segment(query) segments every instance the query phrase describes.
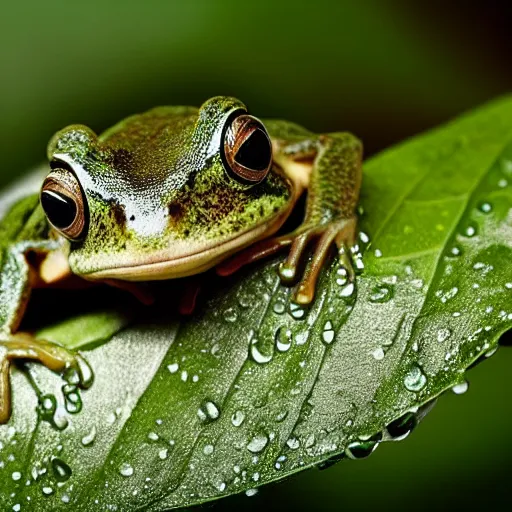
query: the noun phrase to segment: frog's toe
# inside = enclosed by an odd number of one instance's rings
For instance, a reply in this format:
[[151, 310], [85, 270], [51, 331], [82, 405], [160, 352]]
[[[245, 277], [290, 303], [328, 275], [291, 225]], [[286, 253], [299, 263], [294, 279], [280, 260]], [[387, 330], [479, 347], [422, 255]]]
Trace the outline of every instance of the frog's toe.
[[[316, 286], [320, 272], [324, 265], [327, 259], [334, 240], [337, 233], [337, 227], [334, 225], [329, 225], [323, 232], [316, 243], [312, 258], [308, 265], [296, 290], [293, 297], [294, 302], [304, 305], [308, 305], [313, 301], [315, 294]], [[302, 239], [298, 244], [302, 253], [305, 250], [308, 240], [303, 242]], [[295, 257], [299, 262], [300, 256], [293, 255], [291, 250], [289, 259]]]

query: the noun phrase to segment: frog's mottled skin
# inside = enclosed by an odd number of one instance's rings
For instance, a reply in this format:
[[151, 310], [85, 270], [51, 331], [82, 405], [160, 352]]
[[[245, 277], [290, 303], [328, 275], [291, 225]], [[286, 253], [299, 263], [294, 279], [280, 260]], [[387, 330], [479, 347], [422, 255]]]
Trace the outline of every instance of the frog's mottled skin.
[[[48, 154], [50, 161], [68, 163], [76, 173], [88, 199], [90, 218], [88, 233], [84, 240], [70, 245], [69, 263], [72, 271], [89, 279], [113, 278], [127, 280], [167, 279], [196, 273], [217, 263], [220, 245], [227, 244], [224, 256], [268, 234], [267, 224], [272, 223], [275, 231], [285, 219], [294, 198], [290, 181], [282, 172], [274, 169], [260, 185], [250, 189], [242, 186], [226, 174], [220, 155], [220, 139], [226, 119], [236, 110], [245, 108], [240, 102], [227, 98], [214, 98], [200, 110], [187, 107], [160, 107], [124, 120], [98, 137], [84, 126], [72, 126], [56, 134], [49, 147]], [[244, 237], [248, 232], [252, 233], [239, 243], [233, 244], [235, 239]], [[261, 230], [258, 236], [254, 234], [254, 228]]]
[[[354, 241], [356, 225], [355, 211], [359, 195], [362, 151], [360, 142], [348, 133], [315, 135], [292, 123], [274, 120], [264, 122], [273, 146], [273, 164], [264, 180], [251, 186], [236, 180], [227, 171], [221, 153], [225, 128], [235, 112], [247, 110], [245, 106], [234, 98], [216, 96], [198, 108], [188, 107], [160, 107], [126, 119], [99, 136], [85, 126], [73, 125], [57, 133], [50, 142], [47, 155], [53, 168], [66, 168], [76, 176], [85, 197], [88, 223], [85, 235], [74, 241], [65, 240], [49, 226], [36, 198], [28, 198], [17, 204], [0, 224], [0, 423], [8, 421], [10, 413], [9, 367], [12, 359], [35, 358], [56, 372], [75, 366], [82, 378], [84, 361], [63, 348], [16, 331], [25, 309], [31, 287], [42, 282], [54, 282], [68, 271], [85, 279], [114, 283], [174, 278], [200, 273], [216, 265], [220, 275], [229, 274], [245, 264], [290, 246], [289, 254], [279, 269], [283, 282], [292, 284], [300, 280], [293, 296], [298, 303], [307, 304], [313, 300], [317, 278], [333, 244], [338, 247], [340, 256], [350, 275], [349, 248]], [[308, 195], [304, 222], [294, 232], [274, 237], [305, 189]], [[62, 270], [47, 272], [56, 264], [33, 264], [25, 257], [32, 252], [47, 254], [47, 262], [61, 262]], [[316, 240], [312, 258], [303, 275], [299, 273], [299, 264], [312, 240]], [[85, 387], [91, 383], [83, 377], [80, 384]]]

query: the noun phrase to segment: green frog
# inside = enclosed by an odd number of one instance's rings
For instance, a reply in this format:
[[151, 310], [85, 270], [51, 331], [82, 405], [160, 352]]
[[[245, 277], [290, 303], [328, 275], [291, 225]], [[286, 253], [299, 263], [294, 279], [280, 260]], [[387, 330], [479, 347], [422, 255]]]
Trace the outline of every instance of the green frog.
[[[83, 356], [19, 330], [32, 288], [91, 281], [128, 289], [144, 302], [151, 302], [143, 282], [193, 276], [215, 267], [219, 275], [230, 275], [242, 266], [288, 248], [288, 253], [278, 270], [284, 285], [295, 285], [292, 300], [305, 305], [313, 302], [318, 276], [334, 245], [350, 278], [354, 278], [350, 257], [356, 236], [356, 211], [361, 181], [362, 146], [359, 140], [349, 133], [314, 134], [291, 122], [276, 120], [262, 121], [248, 113], [245, 104], [232, 97], [213, 97], [199, 107], [160, 107], [127, 118], [98, 136], [88, 127], [74, 124], [56, 133], [48, 145], [49, 172], [43, 182], [39, 196], [30, 196], [17, 203], [0, 223], [0, 423], [6, 423], [11, 415], [10, 366], [16, 359], [38, 361], [56, 373], [75, 369], [80, 387], [87, 388], [92, 382]], [[279, 231], [302, 195], [308, 192], [303, 223], [289, 234]], [[189, 313], [193, 306], [189, 300], [181, 309]], [[312, 254], [304, 270], [302, 264], [310, 250]]]

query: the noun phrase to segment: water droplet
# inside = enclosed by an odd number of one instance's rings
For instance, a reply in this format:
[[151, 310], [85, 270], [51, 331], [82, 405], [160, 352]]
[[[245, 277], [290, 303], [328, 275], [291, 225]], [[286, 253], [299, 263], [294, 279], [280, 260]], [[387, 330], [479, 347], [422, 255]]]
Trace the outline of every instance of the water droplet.
[[441, 302], [444, 303], [456, 296], [458, 292], [458, 288], [456, 287], [452, 287], [451, 289], [445, 292], [441, 290], [436, 291], [435, 295], [440, 298]]
[[155, 442], [159, 440], [159, 437], [157, 433], [153, 432], [149, 432], [148, 435], [148, 439]]
[[466, 393], [469, 387], [469, 383], [466, 381], [461, 383], [460, 383], [453, 386], [452, 389], [453, 393], [457, 394], [458, 395]]
[[508, 183], [506, 179], [500, 179], [498, 182], [498, 186], [499, 188], [503, 188], [507, 187]]
[[239, 410], [238, 410], [233, 413], [233, 414], [231, 418], [231, 421], [234, 426], [237, 427], [241, 426], [245, 419], [245, 415], [243, 411]]
[[442, 328], [438, 330], [437, 335], [437, 341], [439, 342], [443, 342], [447, 340], [451, 335], [451, 331], [447, 328]]
[[57, 406], [57, 401], [54, 395], [49, 394], [40, 396], [38, 406], [38, 413], [43, 421], [47, 421], [49, 423], [58, 430], [64, 430], [68, 426], [68, 422], [66, 418], [59, 418], [56, 416]]
[[238, 317], [238, 314], [235, 308], [231, 307], [226, 309], [223, 316], [225, 321], [232, 323], [236, 321]]
[[254, 488], [244, 491], [247, 497], [251, 497], [255, 496], [258, 492], [258, 489]]
[[463, 233], [466, 237], [470, 238], [476, 235], [477, 233], [477, 226], [474, 224], [469, 224], [465, 229]]
[[214, 446], [210, 444], [206, 444], [203, 449], [203, 453], [206, 455], [211, 455], [214, 451]]
[[14, 471], [11, 476], [13, 481], [19, 481], [21, 478], [21, 473], [17, 471]]
[[262, 451], [267, 445], [269, 440], [267, 435], [263, 433], [258, 433], [251, 439], [247, 445], [247, 449], [252, 453], [258, 453]]
[[373, 288], [369, 300], [374, 303], [384, 303], [389, 301], [394, 295], [394, 288], [390, 285], [378, 285]]
[[377, 440], [378, 437], [382, 438], [382, 434], [380, 433], [375, 436], [369, 440], [361, 442], [353, 442], [349, 444], [345, 451], [346, 456], [352, 459], [360, 459], [368, 457], [378, 447], [380, 439]]
[[456, 257], [460, 256], [462, 254], [462, 250], [460, 247], [456, 246], [455, 246], [451, 248], [450, 253], [451, 256]]
[[81, 442], [83, 446], [89, 446], [93, 444], [97, 434], [97, 431], [96, 426], [93, 425], [90, 430], [89, 433], [82, 437]]
[[21, 510], [21, 506], [18, 502], [18, 504], [15, 504], [12, 508], [13, 511], [15, 512], [19, 512]]
[[283, 327], [279, 327], [275, 334], [275, 341], [277, 350], [281, 352], [285, 352], [289, 350], [291, 346], [292, 342], [292, 331]]
[[331, 321], [326, 321], [323, 328], [322, 336], [322, 340], [327, 344], [331, 344], [333, 341], [335, 337], [335, 333]]
[[286, 308], [286, 306], [283, 300], [279, 298], [274, 302], [273, 309], [273, 311], [277, 314], [282, 314], [285, 312]]
[[44, 495], [49, 496], [53, 494], [53, 488], [46, 486], [42, 488], [42, 491]]
[[497, 352], [498, 348], [498, 346], [496, 346], [492, 348], [487, 352], [485, 354], [485, 358], [487, 358], [491, 357]]
[[306, 439], [305, 443], [305, 447], [307, 448], [311, 448], [315, 443], [315, 437], [314, 433], [311, 433]]
[[427, 379], [419, 366], [413, 366], [409, 372], [404, 379], [404, 384], [406, 388], [410, 391], [417, 392], [423, 389], [427, 383]]
[[355, 286], [353, 282], [350, 282], [340, 290], [339, 294], [341, 297], [348, 298], [353, 296], [355, 290]]
[[62, 388], [63, 393], [65, 401], [65, 407], [67, 411], [71, 414], [75, 414], [81, 411], [82, 407], [82, 403], [80, 395], [77, 386], [73, 384], [65, 384]]
[[480, 211], [484, 213], [488, 213], [492, 211], [492, 206], [491, 204], [487, 202], [484, 202], [480, 204], [478, 208]]
[[159, 450], [158, 455], [160, 460], [166, 460], [168, 456], [168, 449], [166, 448]]
[[376, 258], [381, 258], [382, 256], [382, 251], [378, 249], [375, 249], [374, 253]]
[[298, 448], [299, 448], [300, 444], [299, 440], [297, 438], [293, 437], [291, 438], [289, 438], [286, 442], [287, 446], [291, 449], [294, 450]]
[[371, 240], [370, 239], [368, 235], [365, 232], [361, 231], [359, 233], [359, 237], [362, 242], [366, 244], [367, 243]]
[[379, 361], [385, 358], [385, 353], [382, 347], [379, 347], [373, 351], [372, 354], [375, 359]]
[[178, 371], [179, 367], [178, 363], [174, 363], [167, 365], [167, 367], [168, 371], [172, 374], [176, 373]]
[[58, 482], [64, 482], [68, 480], [72, 475], [72, 471], [68, 464], [58, 458], [53, 458], [51, 462], [52, 471], [55, 477]]
[[133, 475], [134, 471], [132, 466], [131, 465], [127, 463], [123, 463], [120, 467], [119, 471], [121, 475], [125, 477], [129, 477]]
[[285, 420], [288, 415], [288, 411], [282, 411], [276, 415], [275, 420], [277, 422], [281, 422]]
[[386, 429], [388, 433], [394, 441], [404, 440], [412, 431], [415, 427], [417, 423], [416, 416], [412, 413], [406, 413], [405, 415], [389, 424]]
[[260, 351], [260, 341], [258, 337], [254, 336], [251, 341], [250, 350], [250, 356], [256, 363], [261, 364], [265, 364], [271, 361], [274, 353], [265, 354]]
[[210, 401], [206, 401], [202, 406], [202, 407], [198, 409], [197, 414], [201, 421], [212, 421], [218, 419], [220, 415], [220, 410], [214, 402]]
[[299, 305], [292, 302], [291, 304], [290, 302], [290, 312], [291, 316], [295, 319], [302, 319], [305, 315], [305, 310]]

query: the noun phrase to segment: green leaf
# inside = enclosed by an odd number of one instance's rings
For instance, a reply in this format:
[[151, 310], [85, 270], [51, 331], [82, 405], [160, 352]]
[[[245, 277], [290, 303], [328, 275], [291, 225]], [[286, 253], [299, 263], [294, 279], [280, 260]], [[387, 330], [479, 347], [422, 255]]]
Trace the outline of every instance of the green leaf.
[[[178, 319], [174, 305], [163, 299], [127, 327], [122, 313], [81, 315], [54, 328], [58, 340], [69, 331], [74, 347], [113, 335], [110, 341], [83, 353], [96, 374], [92, 388], [82, 393], [82, 412], [69, 415], [60, 403], [57, 413], [59, 430], [36, 414], [37, 400], [34, 390], [61, 398], [62, 379], [38, 365], [30, 366], [30, 379], [13, 372], [14, 412], [10, 425], [0, 427], [0, 501], [5, 509], [29, 503], [36, 510], [163, 510], [195, 504], [251, 489], [345, 454], [354, 457], [369, 455], [381, 439], [405, 436], [431, 401], [451, 386], [462, 392], [467, 367], [496, 350], [499, 336], [512, 326], [512, 144], [512, 101], [512, 97], [489, 105], [450, 124], [375, 157], [365, 164], [361, 222], [364, 271], [358, 276], [355, 287], [345, 283], [335, 260], [322, 276], [317, 299], [308, 311], [290, 305], [290, 290], [279, 283], [275, 260], [254, 267], [230, 280], [205, 276], [209, 286], [193, 318]], [[163, 297], [176, 295], [176, 281], [162, 284]]]

